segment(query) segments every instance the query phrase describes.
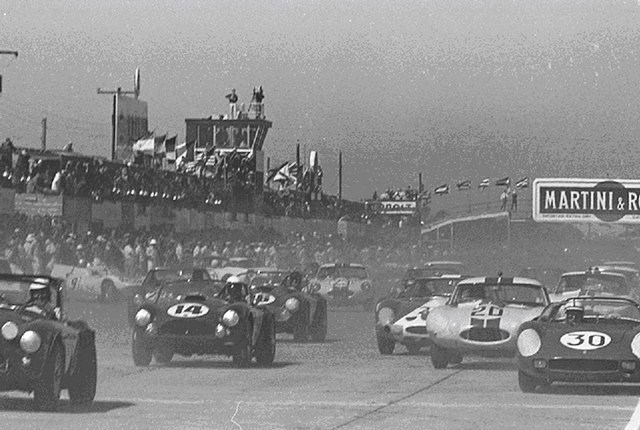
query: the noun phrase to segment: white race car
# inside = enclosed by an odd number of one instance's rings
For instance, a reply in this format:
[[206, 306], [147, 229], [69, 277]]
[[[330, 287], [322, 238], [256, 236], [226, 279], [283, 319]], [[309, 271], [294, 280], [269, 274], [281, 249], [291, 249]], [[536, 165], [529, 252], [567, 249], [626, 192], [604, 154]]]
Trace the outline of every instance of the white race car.
[[444, 305], [432, 309], [427, 316], [426, 327], [431, 343], [431, 362], [435, 368], [444, 368], [450, 363], [461, 363], [464, 354], [496, 356], [514, 356], [516, 349], [516, 337], [518, 329], [522, 323], [537, 317], [550, 302], [547, 291], [539, 281], [520, 277], [475, 277], [460, 281], [449, 301]]
[[85, 267], [56, 264], [50, 276], [65, 279], [65, 287], [67, 292], [67, 297], [90, 299], [96, 299], [103, 302], [115, 301], [122, 298], [140, 282], [140, 280], [126, 279], [122, 277], [117, 273], [102, 265]]

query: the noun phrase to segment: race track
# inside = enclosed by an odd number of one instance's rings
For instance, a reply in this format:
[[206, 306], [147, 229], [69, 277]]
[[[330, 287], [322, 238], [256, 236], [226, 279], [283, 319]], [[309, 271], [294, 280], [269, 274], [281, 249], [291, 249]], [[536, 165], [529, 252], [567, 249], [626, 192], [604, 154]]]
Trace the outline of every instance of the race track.
[[220, 356], [175, 359], [169, 366], [134, 367], [130, 352], [130, 331], [127, 325], [125, 305], [73, 302], [68, 305], [69, 317], [86, 319], [97, 331], [99, 370], [98, 390], [95, 403], [89, 408], [72, 408], [65, 391], [59, 413], [34, 413], [30, 396], [20, 393], [0, 393], [2, 428], [11, 429], [327, 429], [596, 429], [628, 429], [639, 419], [634, 414], [640, 394], [640, 387], [628, 385], [600, 386], [554, 385], [544, 393], [526, 394], [519, 391], [514, 361], [507, 359], [465, 358], [463, 364], [438, 371], [431, 366], [427, 350], [418, 355], [409, 355], [402, 346], [391, 356], [381, 356], [376, 349], [372, 315], [358, 310], [339, 309], [330, 312], [328, 339], [324, 344], [294, 344], [289, 335], [279, 335], [275, 365], [271, 368], [234, 369], [229, 358]]

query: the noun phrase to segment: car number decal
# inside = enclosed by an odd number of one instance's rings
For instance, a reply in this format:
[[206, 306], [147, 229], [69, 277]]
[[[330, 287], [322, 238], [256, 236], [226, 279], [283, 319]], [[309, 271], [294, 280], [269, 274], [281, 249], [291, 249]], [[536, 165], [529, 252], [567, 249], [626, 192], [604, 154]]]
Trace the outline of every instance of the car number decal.
[[276, 298], [271, 294], [264, 292], [260, 292], [254, 295], [254, 303], [256, 306], [261, 305], [267, 305], [275, 302]]
[[167, 311], [167, 314], [173, 317], [182, 318], [195, 318], [200, 317], [205, 315], [209, 312], [209, 308], [205, 305], [198, 303], [182, 303], [171, 306]]
[[504, 309], [498, 306], [492, 305], [491, 304], [487, 305], [483, 304], [475, 307], [471, 312], [471, 320], [470, 322], [471, 326], [485, 328], [499, 328]]
[[580, 350], [593, 350], [605, 347], [611, 342], [611, 337], [605, 333], [590, 331], [577, 331], [564, 334], [560, 339], [560, 343], [569, 348]]

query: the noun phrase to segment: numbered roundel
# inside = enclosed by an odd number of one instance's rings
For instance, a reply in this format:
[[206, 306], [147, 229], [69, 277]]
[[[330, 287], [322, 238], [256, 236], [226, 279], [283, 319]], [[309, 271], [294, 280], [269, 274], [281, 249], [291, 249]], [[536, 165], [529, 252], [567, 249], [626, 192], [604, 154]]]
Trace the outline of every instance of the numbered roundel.
[[274, 303], [276, 299], [274, 295], [264, 292], [258, 292], [254, 297], [254, 303], [257, 305], [266, 305]]
[[178, 318], [197, 318], [205, 315], [209, 312], [209, 308], [205, 305], [200, 303], [181, 303], [172, 306], [168, 308], [167, 313], [170, 316]]
[[593, 350], [605, 347], [611, 342], [611, 337], [604, 333], [592, 331], [577, 331], [564, 334], [560, 339], [561, 344], [569, 348], [580, 350]]

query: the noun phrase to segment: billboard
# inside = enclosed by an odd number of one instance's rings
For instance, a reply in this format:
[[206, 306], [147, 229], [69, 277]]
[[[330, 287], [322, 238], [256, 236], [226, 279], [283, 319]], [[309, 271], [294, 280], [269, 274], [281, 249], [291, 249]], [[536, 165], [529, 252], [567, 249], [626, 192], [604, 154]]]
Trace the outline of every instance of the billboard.
[[538, 178], [533, 181], [533, 220], [541, 222], [580, 222], [634, 224], [640, 223], [640, 180], [616, 179], [547, 178]]
[[148, 110], [147, 103], [136, 98], [129, 97], [124, 95], [115, 95], [115, 134], [116, 138], [113, 156], [114, 160], [126, 161], [131, 160], [133, 155], [132, 146], [137, 140], [145, 137], [148, 133]]
[[416, 202], [415, 200], [411, 201], [379, 201], [379, 208], [378, 212], [381, 214], [390, 215], [411, 215], [415, 214], [417, 210]]

